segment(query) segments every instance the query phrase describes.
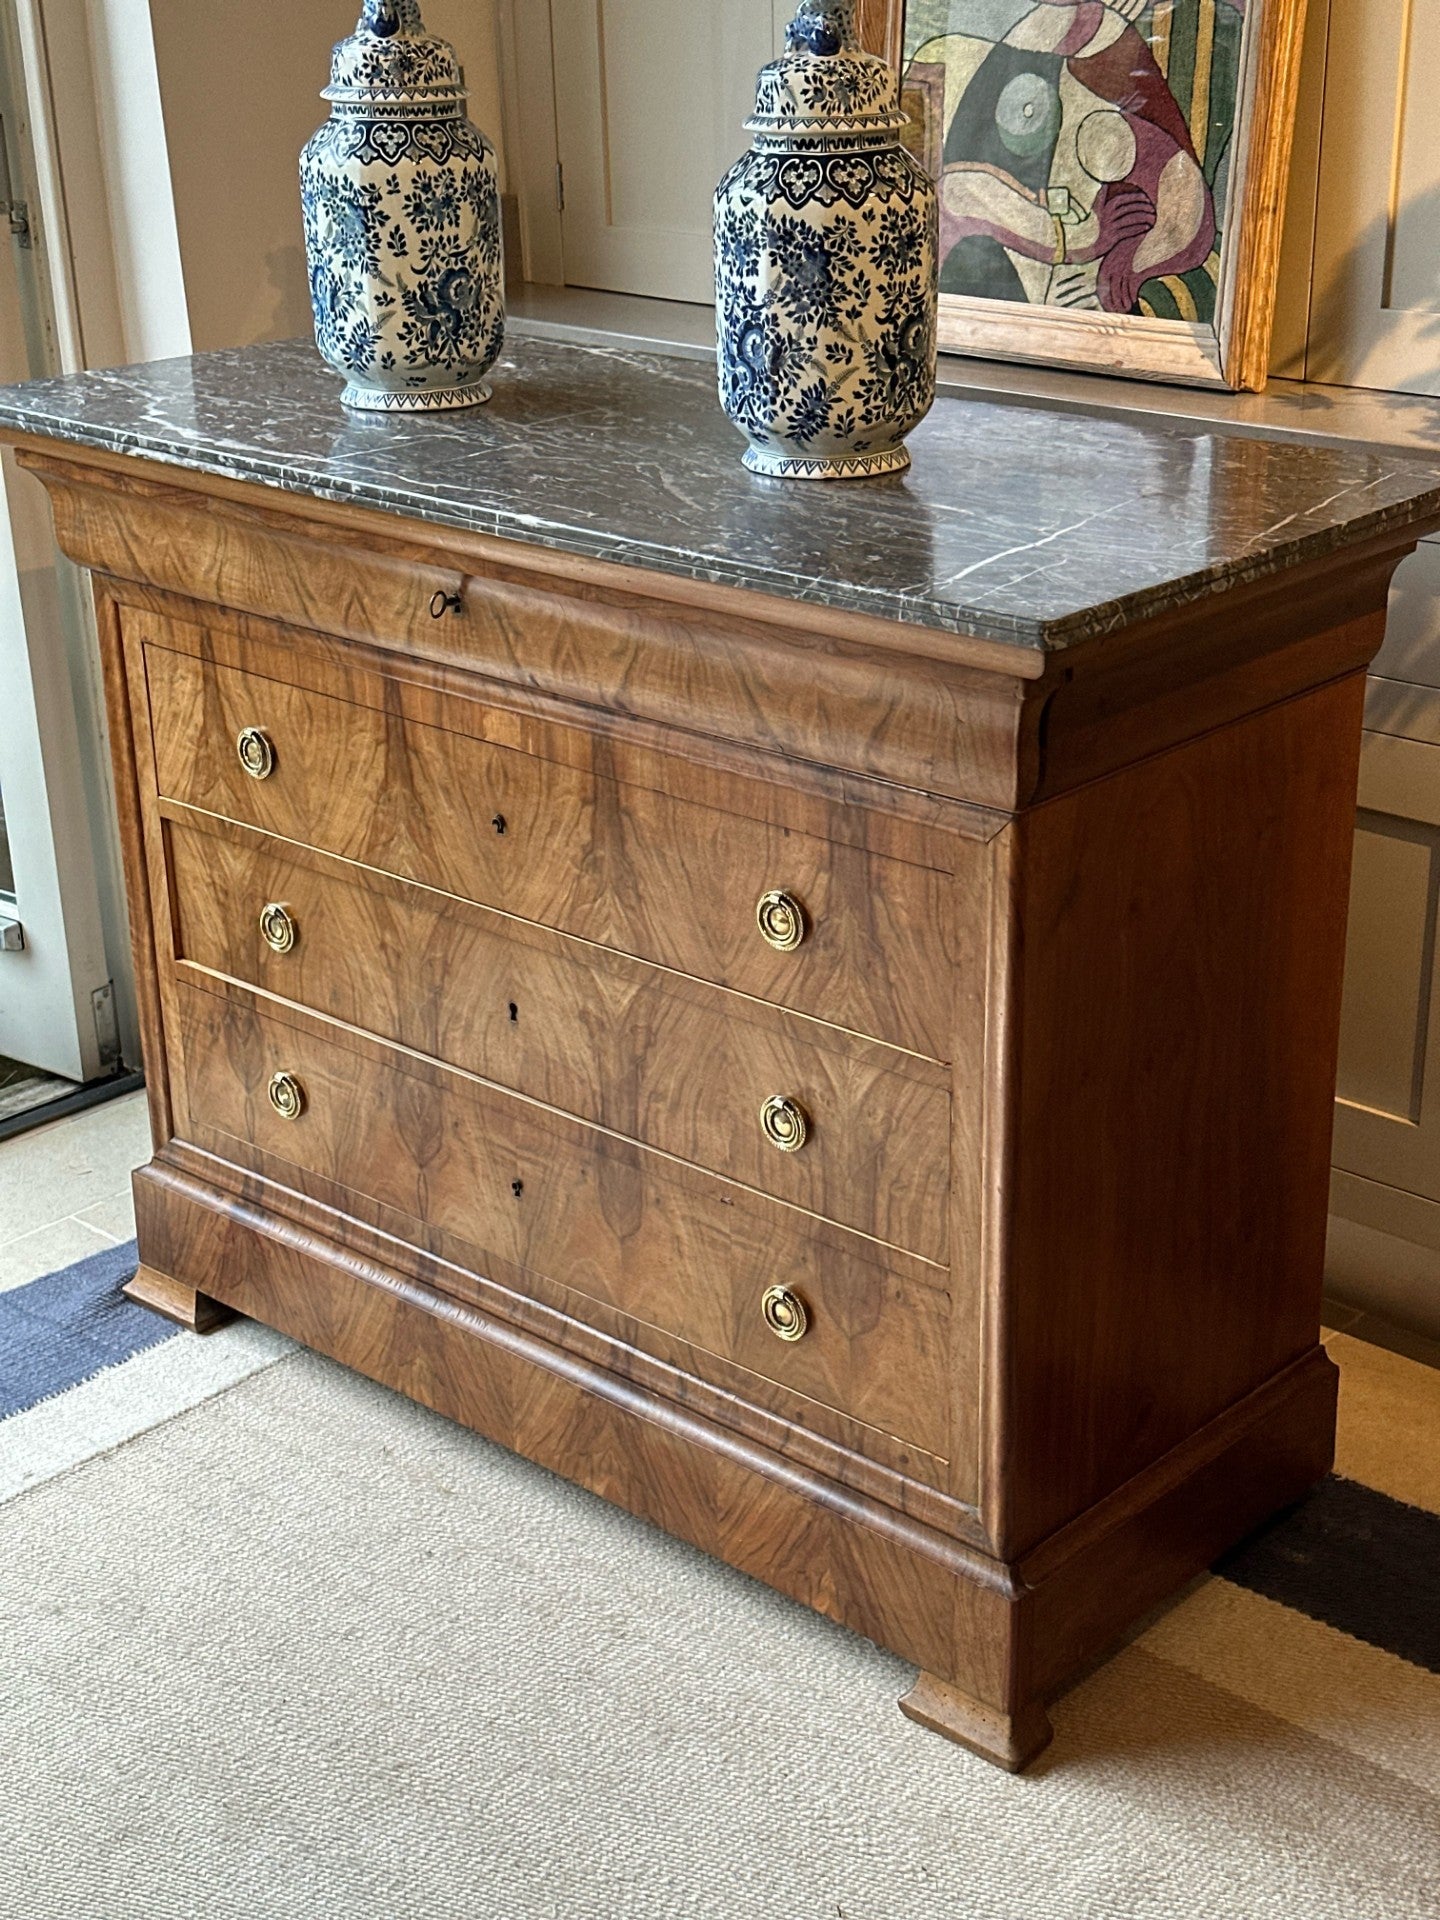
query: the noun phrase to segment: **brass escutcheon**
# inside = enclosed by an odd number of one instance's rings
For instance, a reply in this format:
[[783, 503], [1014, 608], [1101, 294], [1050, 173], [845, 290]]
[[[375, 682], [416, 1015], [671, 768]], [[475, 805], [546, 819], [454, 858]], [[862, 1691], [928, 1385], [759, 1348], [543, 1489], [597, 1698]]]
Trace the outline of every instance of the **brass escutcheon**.
[[788, 1288], [775, 1286], [766, 1291], [762, 1299], [762, 1313], [767, 1327], [778, 1338], [788, 1343], [796, 1343], [804, 1338], [809, 1328], [809, 1313], [800, 1297]]
[[262, 910], [259, 923], [261, 935], [271, 950], [278, 955], [287, 954], [294, 950], [299, 938], [299, 927], [285, 905], [278, 903], [270, 903]]
[[807, 932], [806, 917], [801, 904], [790, 894], [781, 890], [772, 890], [763, 895], [757, 905], [757, 923], [762, 936], [771, 947], [780, 952], [792, 952], [803, 943]]
[[287, 1072], [277, 1072], [270, 1081], [268, 1092], [270, 1101], [277, 1114], [287, 1121], [299, 1120], [305, 1109], [306, 1098], [303, 1086], [295, 1076]]
[[237, 736], [237, 752], [241, 766], [247, 775], [258, 781], [267, 780], [275, 769], [275, 754], [273, 744], [267, 733], [257, 727], [246, 727]]
[[762, 1129], [768, 1141], [781, 1151], [789, 1153], [799, 1152], [805, 1145], [809, 1136], [810, 1124], [804, 1109], [794, 1100], [786, 1096], [776, 1095], [767, 1100], [761, 1110], [760, 1118]]

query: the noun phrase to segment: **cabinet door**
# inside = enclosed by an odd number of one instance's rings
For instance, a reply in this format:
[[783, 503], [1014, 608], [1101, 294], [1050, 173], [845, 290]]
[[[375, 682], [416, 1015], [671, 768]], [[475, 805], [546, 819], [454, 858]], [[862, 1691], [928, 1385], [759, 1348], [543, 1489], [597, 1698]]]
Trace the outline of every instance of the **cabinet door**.
[[566, 284], [692, 302], [713, 302], [712, 207], [716, 182], [747, 144], [742, 124], [753, 110], [757, 72], [781, 49], [794, 0], [718, 0], [718, 5], [677, 7], [673, 0], [551, 0], [558, 136], [563, 186], [564, 275]]
[[1437, 966], [1437, 906], [1440, 902], [1440, 747], [1372, 731], [1365, 741], [1347, 962], [1334, 1163], [1341, 1170], [1440, 1201], [1440, 970]]
[[1433, 108], [1440, 77], [1440, 7], [1435, 0], [1335, 0], [1330, 4], [1307, 375], [1313, 381], [1440, 395], [1440, 121]]

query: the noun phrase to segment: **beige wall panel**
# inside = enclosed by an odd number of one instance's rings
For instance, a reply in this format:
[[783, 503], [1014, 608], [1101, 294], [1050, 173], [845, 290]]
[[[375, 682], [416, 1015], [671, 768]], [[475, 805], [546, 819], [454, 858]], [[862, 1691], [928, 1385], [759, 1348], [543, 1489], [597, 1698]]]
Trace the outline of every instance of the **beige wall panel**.
[[1440, 904], [1440, 748], [1373, 732], [1366, 737], [1361, 783], [1361, 810], [1349, 941], [1334, 1161], [1340, 1170], [1440, 1202], [1440, 971], [1437, 967], [1437, 908]]
[[[1371, 681], [1352, 909], [1335, 1142], [1329, 1282], [1333, 1292], [1417, 1329], [1440, 1332], [1440, 982], [1436, 962], [1440, 847], [1440, 543], [1425, 542], [1397, 573], [1386, 638]], [[1328, 0], [1326, 20], [1307, 328], [1297, 323], [1305, 254], [1298, 212], [1292, 228], [1276, 368], [1317, 382], [1440, 395], [1440, 126], [1432, 107], [1440, 81], [1440, 7], [1435, 0]], [[1299, 163], [1314, 146], [1302, 105]], [[1293, 207], [1305, 206], [1302, 170]], [[1309, 53], [1312, 89], [1318, 55]]]
[[1440, 688], [1440, 542], [1426, 541], [1398, 569], [1392, 593], [1385, 642], [1372, 670], [1377, 676], [1430, 688]]
[[[1408, 1196], [1378, 1185], [1369, 1188], [1369, 1201], [1356, 1204], [1355, 1183], [1338, 1175], [1327, 1253], [1326, 1286], [1331, 1298], [1354, 1304], [1388, 1321], [1440, 1341], [1440, 1253], [1408, 1237]], [[1395, 1231], [1353, 1217], [1358, 1210], [1367, 1210], [1383, 1221], [1396, 1220]]]
[[1432, 0], [1339, 0], [1331, 8], [1316, 219], [1316, 243], [1308, 375], [1312, 380], [1440, 395], [1440, 125], [1432, 108], [1440, 82], [1440, 7]]
[[[559, 157], [564, 170], [563, 265], [567, 284], [694, 303], [713, 303], [713, 200], [716, 183], [748, 144], [742, 124], [753, 109], [757, 71], [782, 47], [794, 0], [723, 0], [699, 9], [687, 33], [674, 34], [675, 0], [550, 0]], [[664, 45], [673, 71], [670, 85], [657, 88], [655, 50]], [[541, 173], [531, 185], [538, 195], [554, 189]]]
[[1423, 1071], [1422, 1043], [1428, 1026], [1431, 889], [1436, 853], [1428, 832], [1386, 816], [1362, 816], [1358, 830], [1347, 958], [1347, 986], [1342, 1033], [1339, 1097], [1347, 1104], [1408, 1125], [1416, 1122]]

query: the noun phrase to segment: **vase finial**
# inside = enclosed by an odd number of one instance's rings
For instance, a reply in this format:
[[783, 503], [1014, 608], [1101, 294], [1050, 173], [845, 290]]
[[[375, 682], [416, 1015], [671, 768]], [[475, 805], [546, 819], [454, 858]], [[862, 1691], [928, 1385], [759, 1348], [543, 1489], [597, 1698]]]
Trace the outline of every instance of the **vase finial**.
[[791, 52], [807, 51], [819, 55], [832, 55], [855, 48], [855, 22], [856, 0], [801, 0], [798, 12], [788, 31], [787, 50]]
[[418, 0], [365, 0], [357, 31], [369, 33], [378, 38], [387, 39], [402, 34], [420, 36], [424, 31]]

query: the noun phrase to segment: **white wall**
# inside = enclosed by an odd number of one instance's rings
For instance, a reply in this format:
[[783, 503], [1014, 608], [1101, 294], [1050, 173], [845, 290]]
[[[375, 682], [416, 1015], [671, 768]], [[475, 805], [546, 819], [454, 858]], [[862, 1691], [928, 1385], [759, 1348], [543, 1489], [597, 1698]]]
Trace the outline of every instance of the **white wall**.
[[[318, 96], [327, 81], [330, 51], [357, 23], [359, 0], [284, 0], [283, 6], [251, 0], [149, 0], [191, 333], [196, 351], [302, 336], [311, 326], [298, 191], [298, 155], [328, 110]], [[471, 116], [500, 144], [500, 97], [493, 0], [427, 0], [426, 25], [455, 43], [472, 89]]]
[[428, 27], [454, 44], [463, 64], [470, 93], [470, 117], [485, 131], [500, 152], [503, 172], [502, 104], [496, 0], [421, 0]]
[[111, 242], [122, 269], [118, 277], [120, 317], [128, 359], [160, 359], [189, 352], [190, 338], [175, 217], [168, 192], [160, 92], [153, 46], [145, 28], [146, 0], [87, 0], [99, 131], [106, 160], [106, 184]]

